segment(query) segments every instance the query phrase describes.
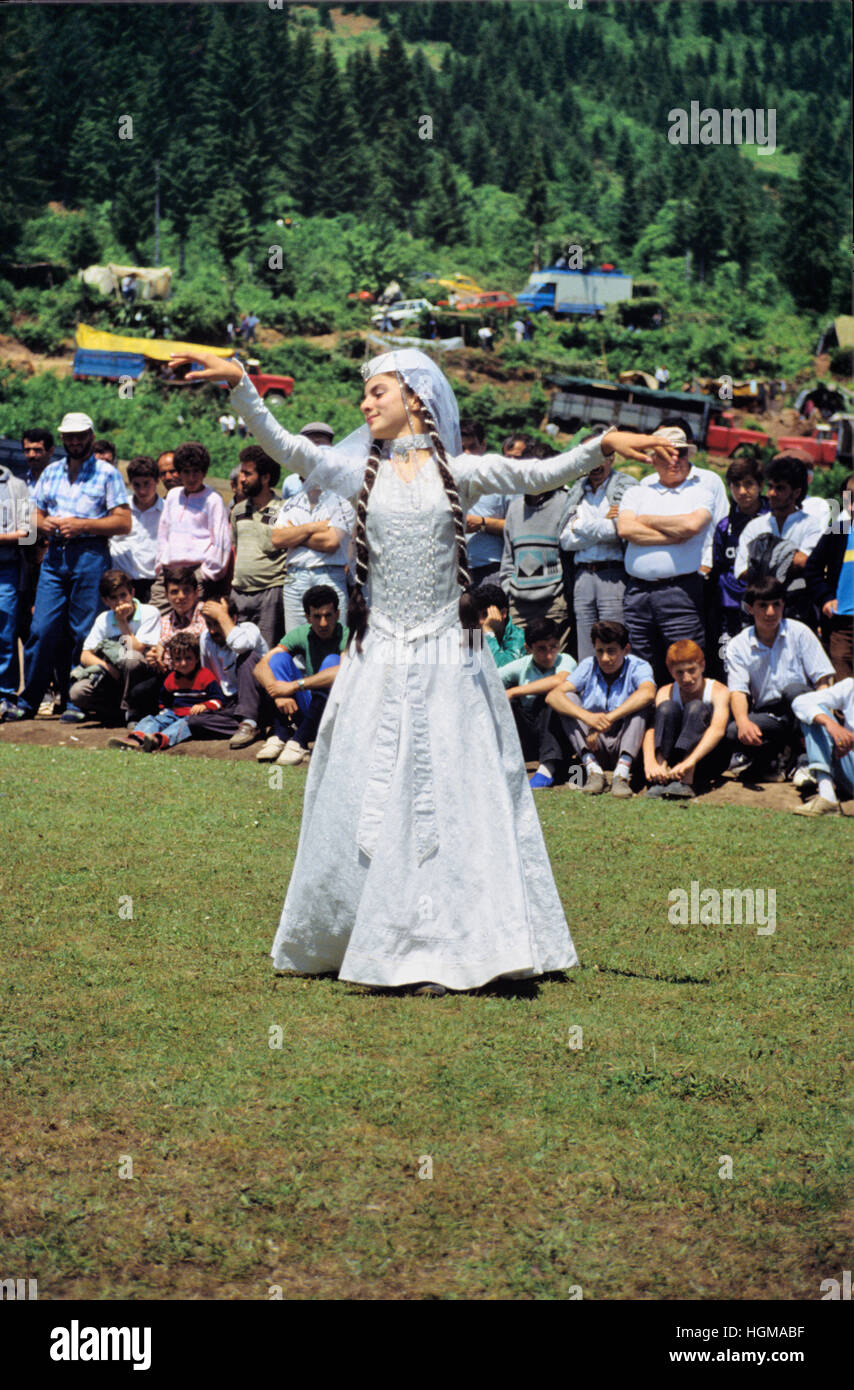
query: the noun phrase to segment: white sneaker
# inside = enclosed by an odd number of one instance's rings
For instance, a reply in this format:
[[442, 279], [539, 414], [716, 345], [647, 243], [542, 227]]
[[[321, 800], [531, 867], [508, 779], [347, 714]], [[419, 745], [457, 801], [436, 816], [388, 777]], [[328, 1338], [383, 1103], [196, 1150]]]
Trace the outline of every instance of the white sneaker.
[[277, 765], [285, 765], [296, 766], [308, 760], [310, 755], [308, 750], [294, 740], [288, 740], [276, 760]]
[[792, 778], [793, 786], [801, 791], [810, 788], [817, 789], [817, 781], [814, 772], [807, 767], [800, 767], [799, 765], [796, 769]]
[[271, 735], [262, 746], [256, 755], [256, 760], [263, 762], [275, 761], [286, 746], [285, 741], [275, 735]]

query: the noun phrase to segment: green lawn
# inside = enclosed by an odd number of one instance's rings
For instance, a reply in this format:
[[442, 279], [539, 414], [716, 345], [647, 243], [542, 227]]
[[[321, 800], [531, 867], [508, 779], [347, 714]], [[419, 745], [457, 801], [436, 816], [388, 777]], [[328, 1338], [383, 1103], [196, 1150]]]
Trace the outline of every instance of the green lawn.
[[[285, 1297], [497, 1298], [584, 1299], [820, 1298], [819, 1283], [844, 1267], [843, 1195], [847, 1156], [842, 1091], [842, 1024], [848, 991], [844, 955], [850, 917], [850, 827], [737, 808], [613, 802], [561, 792], [537, 801], [559, 885], [583, 963], [566, 978], [438, 1000], [369, 995], [338, 981], [276, 978], [267, 956], [297, 842], [304, 775], [286, 770], [280, 791], [255, 764], [0, 745], [6, 851], [2, 871], [4, 971], [0, 1033], [2, 1203], [0, 1249], [4, 1274], [39, 1278], [39, 1298], [269, 1298], [277, 1286]], [[703, 887], [775, 889], [776, 931], [762, 936], [753, 926], [671, 926], [667, 894], [695, 880]]]

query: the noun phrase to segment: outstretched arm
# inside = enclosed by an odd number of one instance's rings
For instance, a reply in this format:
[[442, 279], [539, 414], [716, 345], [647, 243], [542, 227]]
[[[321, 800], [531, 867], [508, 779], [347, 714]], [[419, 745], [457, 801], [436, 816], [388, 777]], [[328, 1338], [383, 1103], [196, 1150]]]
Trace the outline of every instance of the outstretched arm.
[[[180, 366], [193, 360], [202, 361], [205, 368], [188, 372], [185, 379], [195, 381], [225, 381], [231, 392], [231, 407], [244, 418], [249, 429], [268, 455], [305, 478], [320, 465], [326, 462], [329, 451], [322, 449], [303, 436], [291, 434], [281, 426], [263, 402], [239, 362], [232, 359], [224, 359], [211, 352], [196, 351], [193, 359], [182, 356], [170, 359], [170, 366]], [[331, 488], [332, 484], [324, 480], [322, 487]]]
[[616, 452], [627, 458], [652, 465], [652, 454], [657, 453], [669, 459], [675, 456], [675, 451], [658, 437], [613, 430], [603, 435], [588, 439], [567, 452], [548, 459], [510, 459], [497, 455], [463, 455], [454, 461], [453, 470], [459, 485], [465, 486], [470, 504], [486, 493], [523, 493], [534, 495], [556, 489], [589, 472]]

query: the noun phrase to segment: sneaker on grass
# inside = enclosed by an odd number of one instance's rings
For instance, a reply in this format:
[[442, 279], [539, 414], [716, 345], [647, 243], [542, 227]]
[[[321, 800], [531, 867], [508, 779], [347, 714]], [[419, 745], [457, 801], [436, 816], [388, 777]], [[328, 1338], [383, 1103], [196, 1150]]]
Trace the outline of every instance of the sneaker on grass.
[[65, 710], [60, 716], [60, 722], [69, 723], [82, 723], [87, 717], [85, 712], [72, 704], [68, 704]]
[[260, 762], [275, 761], [283, 751], [286, 745], [284, 740], [275, 735], [271, 735], [266, 741], [256, 755], [256, 760]]
[[804, 805], [796, 809], [793, 814], [800, 816], [813, 818], [828, 815], [841, 815], [841, 808], [838, 801], [832, 802], [818, 795], [812, 798]]
[[309, 750], [297, 742], [291, 739], [286, 742], [276, 761], [277, 765], [297, 766], [309, 760]]

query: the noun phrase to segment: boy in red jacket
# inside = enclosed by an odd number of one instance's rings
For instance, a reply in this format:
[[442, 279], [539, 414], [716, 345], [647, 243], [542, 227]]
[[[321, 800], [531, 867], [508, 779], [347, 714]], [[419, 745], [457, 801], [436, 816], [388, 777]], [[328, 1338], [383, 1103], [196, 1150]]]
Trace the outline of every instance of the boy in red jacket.
[[128, 738], [110, 738], [107, 746], [129, 751], [151, 752], [168, 748], [191, 737], [188, 716], [221, 709], [224, 697], [215, 675], [200, 664], [199, 637], [185, 629], [169, 638], [168, 648], [172, 669], [164, 680], [160, 695], [158, 714], [141, 719]]

